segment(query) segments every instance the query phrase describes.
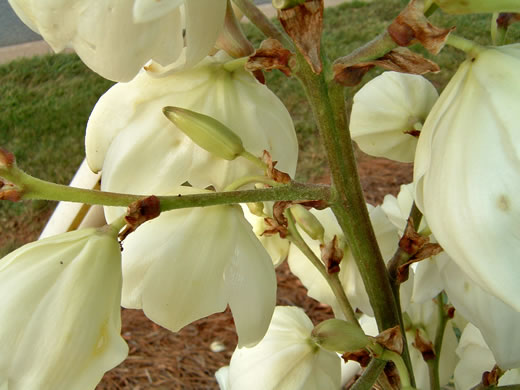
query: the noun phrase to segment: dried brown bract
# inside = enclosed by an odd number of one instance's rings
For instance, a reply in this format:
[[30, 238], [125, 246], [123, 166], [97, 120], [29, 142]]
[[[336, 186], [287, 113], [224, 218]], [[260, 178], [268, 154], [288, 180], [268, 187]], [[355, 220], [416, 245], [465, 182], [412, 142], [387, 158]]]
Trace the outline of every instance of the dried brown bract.
[[324, 7], [323, 0], [309, 0], [295, 7], [283, 10], [278, 10], [278, 16], [282, 25], [308, 63], [311, 67], [314, 73], [319, 74], [323, 69], [320, 56], [320, 50], [321, 38], [323, 27], [323, 15]]
[[245, 66], [246, 70], [253, 72], [256, 77], [258, 71], [264, 70], [269, 71], [276, 69], [281, 70], [287, 77], [291, 76], [290, 61], [292, 54], [289, 50], [285, 49], [277, 39], [269, 38], [262, 42], [259, 49], [257, 49], [255, 53], [249, 57], [249, 59]]

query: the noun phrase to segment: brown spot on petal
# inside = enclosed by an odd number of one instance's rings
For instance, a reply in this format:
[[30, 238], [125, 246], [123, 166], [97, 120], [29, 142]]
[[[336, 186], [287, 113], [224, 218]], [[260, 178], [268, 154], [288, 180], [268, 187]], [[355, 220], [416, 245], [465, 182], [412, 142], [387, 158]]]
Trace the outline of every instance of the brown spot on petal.
[[498, 197], [497, 204], [498, 208], [503, 211], [506, 212], [510, 210], [511, 208], [511, 201], [507, 195], [503, 194], [502, 194]]
[[283, 10], [278, 10], [278, 15], [281, 23], [287, 33], [293, 40], [296, 46], [316, 74], [321, 73], [322, 69], [320, 54], [321, 37], [323, 28], [323, 13], [324, 7], [323, 0], [307, 0], [306, 2], [295, 7]]

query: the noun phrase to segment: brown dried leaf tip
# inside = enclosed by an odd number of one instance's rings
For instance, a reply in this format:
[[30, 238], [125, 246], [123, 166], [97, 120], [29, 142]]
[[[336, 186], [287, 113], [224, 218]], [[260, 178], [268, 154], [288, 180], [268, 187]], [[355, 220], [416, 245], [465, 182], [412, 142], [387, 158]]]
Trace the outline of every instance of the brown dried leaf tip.
[[384, 69], [403, 73], [418, 74], [420, 75], [431, 72], [435, 73], [440, 71], [440, 67], [435, 63], [408, 49], [403, 47], [398, 47], [381, 57], [370, 61], [361, 62], [353, 65], [339, 63], [333, 64], [334, 80], [342, 85], [351, 87], [359, 84], [366, 73], [375, 66], [379, 66]]
[[506, 29], [512, 24], [520, 21], [520, 14], [518, 13], [500, 13], [497, 19], [496, 20], [497, 26], [502, 29]]
[[12, 166], [15, 162], [15, 158], [14, 154], [0, 147], [0, 168], [8, 168]]
[[343, 250], [341, 249], [339, 241], [336, 235], [335, 235], [332, 241], [325, 244], [320, 244], [321, 258], [327, 268], [327, 272], [330, 274], [336, 273], [340, 271], [340, 264], [344, 254]]
[[424, 14], [424, 1], [420, 0], [412, 0], [387, 29], [388, 33], [399, 46], [407, 46], [419, 42], [431, 53], [437, 55], [444, 46], [448, 36], [456, 27], [446, 29], [437, 27], [432, 25], [428, 20]]
[[424, 360], [427, 361], [435, 359], [436, 353], [435, 355], [434, 347], [431, 341], [428, 340], [423, 337], [419, 329], [417, 329], [414, 341], [412, 345], [421, 352]]
[[486, 388], [489, 387], [493, 387], [497, 386], [500, 378], [504, 373], [504, 372], [501, 368], [496, 365], [495, 365], [493, 369], [491, 371], [487, 371], [483, 373], [482, 378], [482, 383]]
[[311, 67], [314, 73], [319, 74], [322, 70], [322, 65], [320, 57], [320, 52], [321, 36], [323, 29], [323, 15], [324, 7], [323, 0], [307, 0], [306, 2], [295, 7], [283, 10], [278, 10], [278, 16], [283, 27], [294, 42], [296, 46]]
[[277, 182], [286, 184], [291, 182], [291, 178], [288, 174], [278, 170], [275, 167], [278, 161], [273, 161], [271, 156], [268, 151], [264, 150], [262, 160], [267, 166], [268, 170], [267, 174], [269, 178]]
[[262, 236], [270, 236], [274, 235], [279, 234], [281, 238], [286, 238], [288, 234], [288, 230], [287, 226], [285, 226], [279, 223], [273, 218], [265, 218], [264, 220], [265, 222], [268, 227], [261, 235]]
[[399, 326], [394, 326], [396, 327], [390, 328], [385, 330], [375, 337], [375, 341], [386, 349], [397, 353], [402, 355], [404, 344], [402, 334]]
[[353, 361], [359, 363], [361, 367], [367, 367], [371, 359], [370, 352], [365, 349], [361, 349], [356, 351], [351, 352], [347, 352], [342, 355], [342, 358], [346, 364], [349, 361]]
[[245, 66], [245, 69], [256, 74], [259, 71], [263, 70], [270, 71], [274, 69], [278, 69], [284, 73], [288, 77], [292, 76], [289, 62], [292, 56], [291, 52], [283, 47], [280, 42], [273, 38], [269, 38], [262, 42], [259, 49], [251, 56]]
[[400, 239], [399, 244], [400, 249], [409, 254], [412, 255], [416, 254], [423, 246], [429, 242], [429, 237], [424, 237], [417, 233], [415, 230], [413, 223], [409, 217], [402, 239]]
[[120, 233], [119, 237], [122, 242], [128, 235], [134, 231], [142, 224], [159, 216], [160, 214], [160, 199], [153, 195], [137, 201], [129, 205], [125, 218], [127, 225], [125, 229]]

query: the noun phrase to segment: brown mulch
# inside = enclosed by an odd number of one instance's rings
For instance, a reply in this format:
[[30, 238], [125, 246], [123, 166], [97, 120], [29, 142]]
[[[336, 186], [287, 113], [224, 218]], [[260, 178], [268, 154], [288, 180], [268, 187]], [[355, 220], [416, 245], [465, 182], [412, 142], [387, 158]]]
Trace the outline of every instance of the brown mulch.
[[[232, 317], [229, 311], [202, 319], [186, 327], [177, 333], [173, 333], [154, 324], [145, 317], [140, 310], [122, 310], [123, 328], [122, 333], [130, 346], [130, 354], [127, 360], [105, 375], [97, 390], [183, 389], [187, 390], [206, 389], [219, 389], [214, 376], [215, 371], [228, 363], [237, 341]], [[397, 194], [401, 185], [412, 181], [412, 164], [402, 164], [384, 159], [376, 159], [358, 152], [358, 165], [364, 192], [368, 203], [380, 204], [387, 193]], [[302, 307], [315, 323], [333, 316], [330, 308], [308, 297], [305, 289], [300, 282], [290, 271], [286, 263], [277, 268], [278, 290], [278, 304]], [[221, 352], [212, 352], [209, 345], [216, 341], [222, 343], [226, 349]], [[320, 182], [328, 182], [326, 177]]]

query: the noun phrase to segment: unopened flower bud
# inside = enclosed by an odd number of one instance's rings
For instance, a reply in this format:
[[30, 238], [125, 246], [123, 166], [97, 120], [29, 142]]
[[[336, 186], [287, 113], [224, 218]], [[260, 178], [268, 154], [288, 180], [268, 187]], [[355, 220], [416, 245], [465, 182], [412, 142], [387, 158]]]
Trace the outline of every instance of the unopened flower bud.
[[356, 351], [363, 348], [368, 345], [370, 341], [361, 328], [352, 323], [337, 319], [331, 319], [320, 323], [313, 329], [311, 337], [314, 342], [327, 350], [340, 353]]
[[260, 217], [265, 217], [264, 208], [264, 204], [261, 202], [256, 202], [252, 203], [247, 203], [247, 206], [250, 212], [254, 215]]
[[179, 130], [180, 130], [199, 146], [209, 152], [217, 156], [226, 160], [233, 160], [245, 151], [241, 139], [230, 129], [222, 123], [212, 117], [183, 108], [169, 106], [163, 108], [163, 112], [167, 118], [175, 124]]
[[494, 1], [486, 0], [433, 0], [444, 11], [448, 13], [460, 14], [471, 13], [483, 13], [506, 12], [520, 12], [520, 2], [517, 0], [492, 0]]
[[318, 240], [323, 243], [324, 237], [324, 227], [314, 215], [308, 210], [304, 207], [298, 204], [297, 204], [290, 207], [290, 210], [296, 222], [313, 240]]

